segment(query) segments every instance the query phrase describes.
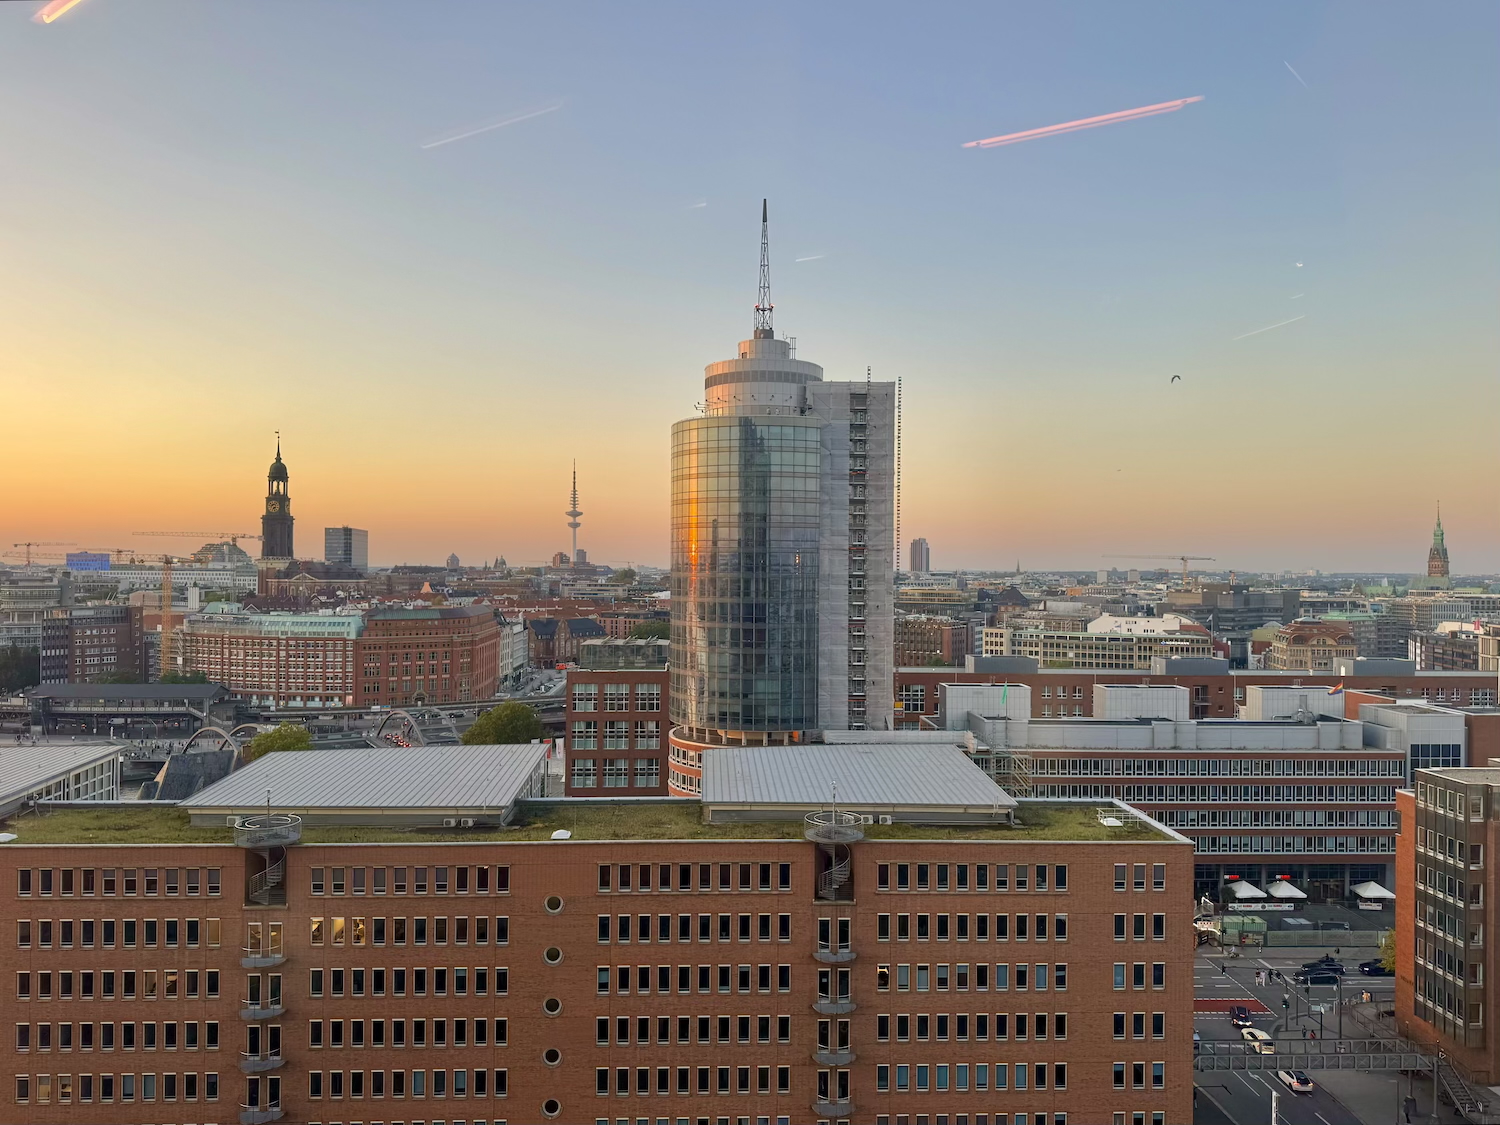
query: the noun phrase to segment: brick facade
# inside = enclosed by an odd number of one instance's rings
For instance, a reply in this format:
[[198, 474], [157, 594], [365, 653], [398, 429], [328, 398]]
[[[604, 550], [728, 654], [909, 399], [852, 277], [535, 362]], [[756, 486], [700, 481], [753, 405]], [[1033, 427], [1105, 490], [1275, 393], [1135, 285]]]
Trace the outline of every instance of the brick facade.
[[[225, 845], [9, 847], [0, 852], [0, 892], [6, 905], [0, 971], [7, 1023], [0, 1045], [0, 1119], [46, 1125], [236, 1120], [244, 1105], [300, 1122], [401, 1119], [581, 1123], [647, 1116], [706, 1124], [748, 1116], [788, 1124], [835, 1117], [882, 1125], [937, 1113], [975, 1125], [1104, 1124], [1138, 1112], [1155, 1125], [1191, 1120], [1192, 955], [1189, 848], [1162, 842], [872, 840], [853, 844], [853, 901], [827, 902], [814, 895], [819, 850], [804, 840], [302, 845], [287, 848], [286, 905], [244, 905], [248, 851]], [[1160, 915], [1161, 939], [1116, 943], [1111, 914]], [[1114, 1036], [1114, 1013], [1141, 1011], [1146, 1032], [1132, 1040]]]
[[568, 796], [626, 796], [665, 795], [667, 791], [667, 745], [670, 674], [665, 668], [608, 670], [569, 669], [565, 718]]
[[374, 705], [397, 706], [486, 700], [495, 695], [500, 675], [500, 624], [490, 606], [477, 606], [373, 611], [367, 616], [364, 633], [357, 642], [355, 701], [359, 706]]

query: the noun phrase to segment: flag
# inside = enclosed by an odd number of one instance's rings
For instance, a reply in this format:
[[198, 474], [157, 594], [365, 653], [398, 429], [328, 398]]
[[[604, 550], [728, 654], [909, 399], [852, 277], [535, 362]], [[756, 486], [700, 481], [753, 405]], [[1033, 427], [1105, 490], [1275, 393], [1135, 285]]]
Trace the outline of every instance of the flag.
[[1331, 696], [1341, 694], [1344, 689], [1344, 683], [1342, 680], [1339, 684], [1328, 689], [1327, 694]]
[[1002, 708], [1006, 707], [1008, 700], [1008, 684], [1003, 687], [1002, 694]]

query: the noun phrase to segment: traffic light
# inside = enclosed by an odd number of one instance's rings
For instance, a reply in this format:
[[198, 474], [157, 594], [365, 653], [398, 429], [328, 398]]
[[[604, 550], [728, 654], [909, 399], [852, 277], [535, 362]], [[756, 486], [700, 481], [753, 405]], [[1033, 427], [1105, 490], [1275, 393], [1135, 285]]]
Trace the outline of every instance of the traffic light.
[[1284, 996], [1282, 1001], [1282, 1005], [1284, 1009], [1289, 1008], [1289, 999]]

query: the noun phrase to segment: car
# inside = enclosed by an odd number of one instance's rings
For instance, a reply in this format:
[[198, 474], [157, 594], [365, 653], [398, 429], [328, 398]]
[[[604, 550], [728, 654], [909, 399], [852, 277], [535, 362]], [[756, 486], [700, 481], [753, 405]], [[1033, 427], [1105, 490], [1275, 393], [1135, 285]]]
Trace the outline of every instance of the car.
[[1276, 1049], [1271, 1036], [1266, 1032], [1256, 1028], [1248, 1027], [1241, 1029], [1241, 1036], [1253, 1053], [1274, 1054]]
[[1294, 974], [1294, 983], [1301, 985], [1326, 986], [1337, 986], [1341, 981], [1342, 977], [1338, 973], [1325, 971], [1308, 971], [1304, 970]]
[[1369, 960], [1359, 963], [1358, 967], [1360, 974], [1371, 976], [1394, 976], [1393, 971], [1385, 967], [1381, 960]]
[[1231, 1008], [1230, 1015], [1232, 1025], [1238, 1028], [1244, 1028], [1252, 1026], [1252, 1022], [1248, 1008], [1242, 1005], [1236, 1005]]
[[1325, 956], [1316, 960], [1303, 963], [1302, 970], [1325, 970], [1343, 973], [1346, 969], [1342, 962], [1331, 956]]
[[1304, 1071], [1294, 1071], [1278, 1070], [1275, 1077], [1289, 1089], [1295, 1093], [1311, 1093], [1315, 1088], [1314, 1084]]

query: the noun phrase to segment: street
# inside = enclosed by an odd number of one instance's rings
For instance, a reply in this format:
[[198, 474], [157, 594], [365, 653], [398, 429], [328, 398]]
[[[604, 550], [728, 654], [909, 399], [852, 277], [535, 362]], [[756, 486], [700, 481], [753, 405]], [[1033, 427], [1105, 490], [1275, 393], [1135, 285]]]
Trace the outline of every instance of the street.
[[[1305, 996], [1302, 986], [1285, 985], [1269, 977], [1270, 970], [1279, 970], [1288, 978], [1306, 962], [1322, 954], [1322, 949], [1267, 950], [1265, 957], [1252, 950], [1233, 960], [1200, 951], [1195, 970], [1195, 1029], [1203, 1042], [1241, 1042], [1240, 1030], [1231, 1023], [1230, 1008], [1239, 1003], [1249, 1009], [1252, 1025], [1277, 1039], [1315, 1035], [1322, 1040], [1338, 1038], [1337, 987], [1315, 986]], [[1281, 1084], [1273, 1071], [1240, 1071], [1218, 1070], [1197, 1073], [1197, 1120], [1203, 1125], [1263, 1125], [1270, 1121], [1272, 1089], [1280, 1091], [1277, 1125], [1388, 1125], [1390, 1116], [1364, 1121], [1323, 1086], [1323, 1072], [1309, 1072], [1316, 1087], [1311, 1093], [1295, 1094]], [[1343, 990], [1351, 1009], [1389, 1006], [1393, 992], [1393, 978], [1360, 976], [1355, 968], [1358, 961], [1374, 956], [1374, 950], [1350, 951], [1343, 961], [1350, 971]], [[1378, 1082], [1378, 1076], [1335, 1072], [1341, 1089], [1351, 1081]], [[1366, 1035], [1368, 1031], [1345, 1012], [1345, 1034]], [[1256, 970], [1267, 970], [1267, 984], [1256, 984]], [[1363, 991], [1371, 992], [1370, 1005], [1359, 1003]], [[1308, 1010], [1327, 1003], [1327, 1012]]]

